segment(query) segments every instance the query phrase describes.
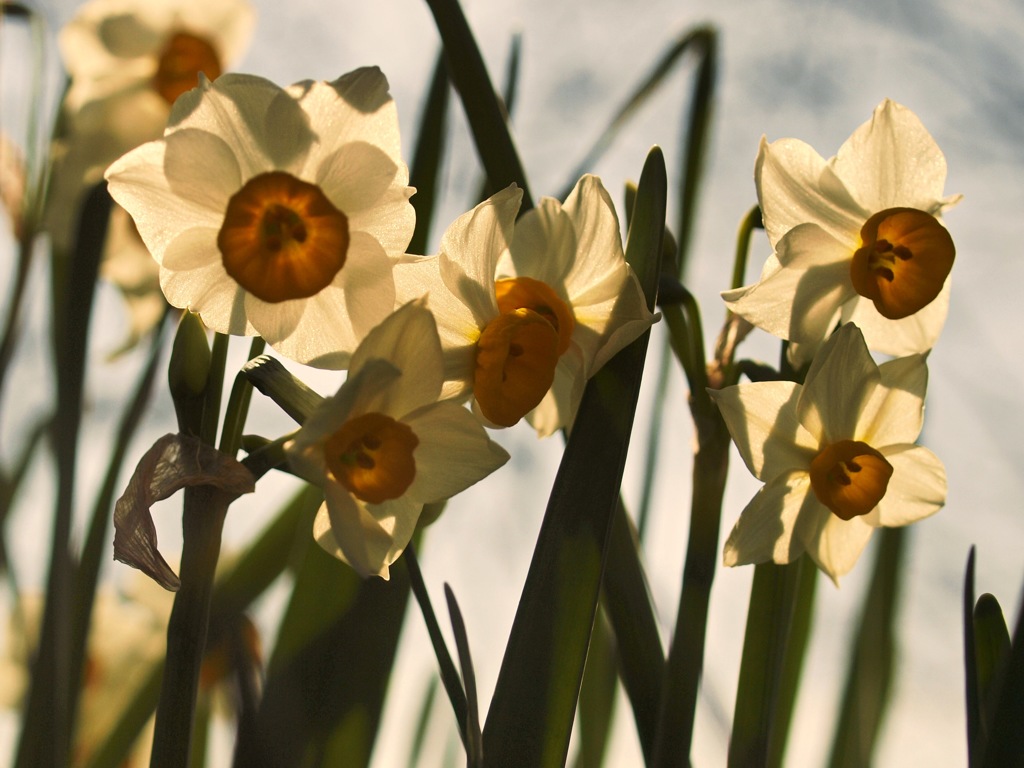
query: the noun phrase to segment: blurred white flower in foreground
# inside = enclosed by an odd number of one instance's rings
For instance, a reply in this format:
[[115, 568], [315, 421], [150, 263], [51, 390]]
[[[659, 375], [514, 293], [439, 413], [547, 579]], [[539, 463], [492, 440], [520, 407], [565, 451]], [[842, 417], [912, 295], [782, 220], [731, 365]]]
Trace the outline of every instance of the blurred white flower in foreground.
[[255, 75], [226, 75], [177, 99], [163, 139], [143, 145], [115, 162], [107, 171], [111, 195], [131, 214], [146, 245], [160, 265], [160, 284], [170, 304], [197, 312], [209, 328], [222, 333], [260, 335], [281, 354], [299, 362], [330, 368], [343, 367], [360, 339], [396, 306], [392, 263], [407, 247], [414, 225], [407, 168], [401, 159], [397, 113], [384, 76], [377, 68], [363, 68], [330, 82], [301, 82], [285, 90]]
[[851, 323], [842, 327], [824, 345], [812, 363], [804, 385], [783, 381], [742, 384], [711, 393], [750, 472], [766, 484], [744, 509], [725, 545], [724, 561], [727, 566], [766, 562], [789, 563], [805, 551], [835, 582], [852, 568], [876, 526], [902, 526], [933, 514], [946, 502], [946, 475], [941, 461], [930, 451], [914, 444], [922, 429], [927, 370], [923, 354], [901, 358], [875, 366], [857, 326]]
[[[167, 622], [172, 608], [173, 596], [148, 578], [139, 577], [127, 580], [125, 593], [116, 592], [108, 586], [101, 586], [96, 593], [86, 657], [71, 766], [87, 766], [125, 715], [127, 708], [165, 654]], [[0, 707], [17, 708], [27, 688], [29, 664], [37, 638], [43, 603], [41, 595], [24, 595], [7, 624], [0, 667]], [[226, 637], [211, 637], [207, 654], [201, 667], [200, 688], [203, 695], [214, 695], [214, 706], [225, 713], [231, 710], [222, 682], [235, 673], [236, 667]], [[149, 764], [153, 721], [151, 717], [122, 766], [141, 767]], [[239, 618], [238, 631], [249, 663], [260, 664], [259, 638], [251, 621], [243, 615]]]
[[389, 567], [403, 552], [413, 533], [424, 504], [445, 500], [473, 485], [504, 464], [510, 458], [502, 448], [490, 440], [476, 417], [467, 409], [450, 401], [438, 401], [444, 380], [441, 347], [433, 317], [420, 301], [404, 306], [371, 331], [353, 355], [347, 379], [336, 394], [321, 404], [285, 448], [294, 471], [324, 488], [325, 501], [315, 518], [314, 537], [327, 552], [351, 565], [361, 576], [376, 575], [389, 579]]
[[618, 221], [610, 198], [597, 176], [583, 176], [564, 204], [546, 197], [516, 223], [522, 193], [514, 184], [460, 217], [446, 230], [438, 256], [395, 268], [400, 299], [427, 293], [430, 308], [434, 311], [446, 356], [446, 395], [463, 396], [472, 392], [475, 408], [491, 425], [511, 426], [525, 416], [543, 437], [573, 421], [587, 380], [616, 353], [650, 327], [655, 318], [647, 308], [640, 285], [623, 256]]
[[947, 163], [941, 151], [913, 111], [886, 99], [843, 145], [836, 156], [826, 161], [804, 142], [787, 138], [769, 144], [763, 137], [754, 173], [766, 232], [773, 249], [757, 284], [722, 293], [730, 309], [760, 328], [791, 342], [790, 357], [797, 366], [808, 362], [838, 322], [860, 325], [869, 349], [893, 355], [913, 354], [930, 350], [941, 331], [948, 309], [949, 276], [955, 253], [953, 241], [939, 219], [942, 212], [959, 201], [960, 196], [943, 197]]
[[[74, 243], [82, 203], [87, 190], [101, 181], [106, 166], [128, 151], [163, 134], [173, 101], [182, 93], [197, 86], [199, 71], [214, 79], [239, 59], [248, 43], [256, 16], [246, 0], [96, 0], [82, 5], [73, 19], [61, 30], [58, 41], [70, 82], [62, 105], [60, 133], [51, 150], [52, 170], [43, 224], [58, 254], [66, 254]], [[114, 211], [110, 223], [110, 234], [104, 257], [103, 276], [119, 288], [127, 299], [131, 326], [126, 345], [130, 345], [162, 316], [164, 303], [156, 287], [157, 268], [128, 219]]]

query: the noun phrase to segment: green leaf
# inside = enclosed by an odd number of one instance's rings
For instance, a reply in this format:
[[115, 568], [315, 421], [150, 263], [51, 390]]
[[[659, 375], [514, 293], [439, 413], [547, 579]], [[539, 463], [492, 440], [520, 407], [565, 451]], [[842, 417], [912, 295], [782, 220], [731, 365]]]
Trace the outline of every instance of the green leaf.
[[652, 756], [657, 730], [665, 666], [665, 659], [648, 584], [639, 557], [637, 534], [620, 498], [614, 514], [603, 583], [604, 606], [614, 633], [621, 679], [630, 702], [641, 745], [647, 758]]
[[990, 733], [1006, 669], [1011, 652], [1011, 641], [1002, 610], [997, 600], [993, 595], [986, 593], [979, 597], [974, 610], [973, 623], [975, 639], [975, 655], [983, 733]]
[[369, 764], [409, 594], [409, 580], [401, 560], [391, 568], [391, 581], [374, 578], [363, 580], [348, 566], [325, 553], [311, 538], [311, 520], [308, 516], [301, 527], [300, 562], [292, 597], [281, 623], [255, 727], [237, 742], [234, 765], [289, 766], [297, 764], [358, 766]]
[[418, 131], [410, 172], [410, 185], [416, 188], [416, 194], [410, 199], [416, 214], [416, 226], [407, 251], [416, 254], [427, 254], [430, 228], [436, 206], [438, 182], [443, 155], [449, 97], [449, 82], [443, 58], [439, 55], [433, 73]]
[[[1011, 650], [1006, 661], [999, 688], [998, 702], [992, 715], [992, 722], [984, 752], [983, 768], [1019, 768], [1024, 765], [1024, 732], [1020, 726], [1024, 721], [1024, 609], [1018, 609], [1018, 617], [1014, 631]], [[976, 642], [973, 650], [978, 653], [980, 642]]]
[[478, 701], [475, 677], [465, 624], [453, 592], [446, 582], [444, 588], [462, 673], [462, 682], [466, 697], [466, 722], [465, 727], [467, 759], [467, 768], [479, 768], [483, 765], [482, 746], [482, 736], [480, 728]]
[[903, 559], [908, 531], [903, 528], [884, 528], [877, 534], [878, 548], [870, 584], [865, 598], [851, 655], [842, 702], [829, 764], [835, 768], [855, 767], [870, 764], [885, 715], [892, 681], [896, 641], [895, 629], [903, 571]]
[[600, 768], [603, 764], [605, 751], [610, 734], [617, 687], [616, 656], [615, 639], [604, 611], [599, 608], [592, 634], [584, 672], [578, 705], [579, 750], [574, 763], [575, 768]]
[[962, 615], [964, 639], [964, 652], [967, 734], [969, 765], [978, 766], [986, 743], [982, 731], [981, 698], [978, 685], [978, 667], [976, 661], [976, 648], [973, 615], [975, 600], [975, 549], [972, 545], [968, 557], [963, 588]]
[[[503, 660], [484, 731], [484, 758], [487, 766], [563, 766], [596, 609], [607, 543], [618, 495], [649, 335], [648, 331], [618, 354], [588, 383], [553, 488]], [[650, 302], [654, 300], [664, 225], [666, 183], [663, 157], [656, 147], [649, 155], [642, 175], [626, 252]]]
[[57, 409], [54, 427], [54, 441], [57, 470], [57, 496], [50, 551], [51, 555], [44, 612], [15, 762], [18, 768], [66, 764], [71, 744], [72, 693], [79, 687], [70, 680], [71, 646], [71, 600], [74, 570], [69, 544], [72, 519], [88, 334], [99, 265], [103, 250], [112, 202], [104, 182], [87, 193], [79, 222], [75, 252], [66, 272], [54, 267], [54, 349], [57, 377]]
[[781, 687], [786, 647], [798, 591], [800, 570], [815, 567], [805, 556], [787, 565], [767, 563], [756, 566], [750, 599], [730, 745], [728, 765], [737, 767], [769, 765], [769, 745], [775, 724], [774, 720]]
[[492, 188], [500, 190], [514, 182], [524, 191], [520, 215], [533, 207], [525, 173], [507, 126], [505, 111], [491, 82], [478, 47], [461, 8], [457, 0], [427, 0], [443, 43], [449, 76], [462, 101], [478, 153]]

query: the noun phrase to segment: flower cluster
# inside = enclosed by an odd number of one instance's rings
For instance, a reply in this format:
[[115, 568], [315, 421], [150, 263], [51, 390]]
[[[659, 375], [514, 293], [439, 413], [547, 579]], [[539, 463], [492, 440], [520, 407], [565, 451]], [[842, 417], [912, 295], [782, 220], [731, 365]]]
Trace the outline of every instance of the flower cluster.
[[[762, 141], [755, 174], [765, 230], [774, 250], [757, 284], [722, 294], [730, 309], [754, 325], [789, 341], [789, 358], [798, 368], [810, 364], [804, 385], [782, 381], [743, 384], [712, 393], [748, 469], [766, 485], [745, 508], [725, 546], [725, 565], [773, 561], [786, 564], [804, 552], [835, 581], [852, 568], [875, 526], [902, 526], [936, 512], [945, 502], [946, 478], [942, 463], [929, 451], [914, 444], [922, 428], [927, 374], [924, 357], [938, 337], [946, 316], [954, 243], [939, 216], [960, 197], [943, 197], [946, 159], [916, 116], [906, 108], [886, 99], [828, 162], [800, 140]], [[876, 366], [868, 351], [904, 356]]]
[[526, 417], [542, 437], [572, 424], [587, 379], [654, 322], [638, 282], [624, 258], [618, 222], [610, 197], [596, 177], [584, 176], [564, 203], [548, 198], [516, 221], [522, 194], [514, 184], [457, 219], [444, 235], [437, 257], [405, 254], [415, 224], [407, 168], [401, 157], [397, 113], [381, 70], [364, 67], [330, 82], [302, 82], [285, 89], [254, 75], [224, 75], [177, 96], [164, 135], [122, 156], [106, 170], [111, 196], [129, 212], [159, 268], [160, 287], [170, 304], [196, 312], [208, 327], [220, 333], [261, 336], [282, 356], [321, 368], [349, 370], [346, 382], [311, 415], [286, 449], [294, 471], [323, 486], [326, 501], [316, 519], [314, 535], [322, 547], [363, 574], [384, 576], [410, 540], [424, 504], [444, 500], [488, 475], [509, 458], [487, 435], [483, 427], [509, 427]]

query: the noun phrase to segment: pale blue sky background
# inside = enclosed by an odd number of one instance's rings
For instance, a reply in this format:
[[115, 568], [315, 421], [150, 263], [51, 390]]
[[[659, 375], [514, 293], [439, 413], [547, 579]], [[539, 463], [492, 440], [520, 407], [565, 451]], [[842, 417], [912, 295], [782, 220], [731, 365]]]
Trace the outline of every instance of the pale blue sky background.
[[[752, 174], [759, 138], [799, 137], [828, 158], [884, 97], [892, 98], [915, 110], [945, 152], [949, 167], [947, 193], [964, 193], [964, 201], [945, 217], [958, 248], [949, 321], [932, 357], [925, 442], [948, 465], [948, 507], [913, 530], [900, 640], [901, 666], [877, 764], [959, 765], [965, 763], [960, 592], [968, 547], [978, 545], [978, 592], [993, 591], [1014, 620], [1024, 577], [1024, 420], [1020, 403], [1024, 374], [1021, 322], [1024, 230], [1024, 5], [1004, 2], [826, 2], [822, 0], [767, 0], [623, 3], [616, 0], [581, 2], [467, 0], [464, 4], [495, 80], [501, 80], [512, 33], [523, 34], [523, 60], [514, 128], [534, 196], [555, 194], [609, 117], [674, 36], [695, 23], [712, 23], [721, 33], [719, 93], [691, 272], [710, 342], [722, 314], [717, 292], [727, 286], [736, 226], [755, 199]], [[451, 582], [465, 614], [484, 703], [489, 699], [561, 445], [557, 438], [540, 444], [527, 429], [514, 429], [496, 436], [513, 454], [512, 465], [454, 504], [431, 532], [421, 558], [436, 605], [442, 605], [442, 583]], [[308, 78], [330, 79], [359, 65], [378, 64], [389, 76], [408, 154], [438, 42], [430, 15], [420, 1], [301, 2], [259, 2], [255, 40], [239, 68], [285, 83]], [[818, 765], [829, 746], [845, 651], [874, 551], [870, 551], [838, 591], [824, 580], [819, 589], [817, 621], [791, 741], [789, 765]], [[752, 569], [719, 570], [712, 599], [704, 684], [697, 727], [695, 765], [723, 765]], [[674, 621], [686, 531], [690, 439], [682, 385], [676, 378], [665, 431], [666, 459], [646, 550], [650, 581], [666, 634]], [[673, 178], [680, 160], [676, 146], [686, 82], [680, 74], [596, 168], [618, 203], [623, 182], [637, 177], [650, 144], [663, 145]], [[409, 616], [396, 684], [409, 685], [409, 695], [394, 696], [377, 765], [384, 768], [401, 756], [433, 662], [419, 615]], [[467, 206], [480, 178], [457, 104], [444, 205], [432, 241]], [[48, 527], [24, 506], [15, 521], [20, 575], [28, 584], [39, 580]], [[736, 458], [723, 518], [723, 538], [757, 486]], [[91, 400], [99, 418], [110, 415], [125, 370], [114, 366], [94, 374]], [[614, 766], [639, 761], [630, 721], [622, 722]], [[157, 407], [134, 456], [173, 423], [166, 403]], [[240, 506], [229, 522], [229, 540], [243, 541], [258, 525]], [[174, 514], [159, 520], [161, 543], [174, 546]], [[288, 492], [284, 485], [260, 491], [265, 511]], [[775, 345], [762, 339], [745, 350], [775, 360]], [[73, 3], [50, 5], [55, 25], [71, 17]], [[106, 303], [97, 322], [120, 323], [116, 301]], [[256, 407], [271, 431], [286, 428], [267, 407]], [[627, 498], [636, 500], [639, 472], [627, 471]], [[748, 275], [755, 277], [768, 248], [761, 240]], [[19, 379], [25, 393], [37, 368], [27, 360]], [[336, 378], [310, 377], [326, 393]], [[451, 728], [446, 712], [438, 712], [437, 731]], [[4, 432], [17, 426], [17, 418], [5, 413]]]

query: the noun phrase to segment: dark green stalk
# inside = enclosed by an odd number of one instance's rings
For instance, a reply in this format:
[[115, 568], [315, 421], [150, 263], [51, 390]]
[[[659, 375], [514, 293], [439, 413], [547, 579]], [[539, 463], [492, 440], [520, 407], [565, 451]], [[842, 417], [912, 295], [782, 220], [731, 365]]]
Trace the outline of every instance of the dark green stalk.
[[670, 343], [686, 374], [690, 388], [690, 405], [696, 430], [697, 446], [694, 457], [691, 517], [683, 579], [673, 639], [668, 655], [653, 762], [654, 766], [685, 766], [689, 760], [697, 698], [702, 670], [710, 591], [718, 561], [718, 536], [728, 463], [730, 436], [722, 418], [706, 390], [708, 382], [699, 311], [693, 296], [683, 290], [684, 314], [677, 306], [664, 306], [663, 311], [670, 334]]
[[469, 745], [466, 729], [468, 709], [468, 704], [459, 675], [448, 650], [432, 607], [414, 549], [410, 542], [402, 555], [407, 566], [411, 587], [421, 611], [440, 669], [440, 674], [454, 712], [463, 744]]
[[[128, 446], [145, 412], [155, 378], [162, 349], [163, 323], [154, 328], [149, 359], [143, 369], [133, 396], [121, 419], [103, 484], [96, 498], [74, 585], [71, 655], [71, 680], [81, 681], [91, 622], [91, 618], [102, 555], [107, 543], [113, 498]], [[73, 715], [76, 708], [76, 702], [73, 698], [71, 705]]]
[[220, 548], [222, 528], [228, 507], [235, 496], [210, 486], [195, 486], [184, 489], [183, 532], [183, 546], [180, 572], [181, 586], [176, 596], [169, 622], [164, 680], [157, 709], [151, 768], [179, 768], [187, 766], [191, 749], [198, 682], [208, 634], [210, 599]]
[[[164, 680], [157, 709], [151, 768], [171, 768], [187, 766], [191, 750], [199, 676], [208, 636], [211, 594], [220, 550], [222, 530], [228, 507], [237, 495], [207, 485], [184, 488], [183, 521], [183, 544], [180, 574], [181, 585], [176, 597], [169, 621]], [[198, 434], [205, 444], [212, 445], [216, 437], [229, 336], [216, 333], [206, 378], [202, 416], [197, 426], [191, 402], [176, 404], [182, 431], [188, 432], [198, 426]], [[245, 417], [232, 416], [231, 427], [240, 429]], [[204, 338], [196, 341], [205, 346]]]
[[830, 763], [833, 768], [851, 768], [870, 764], [885, 715], [895, 662], [896, 642], [895, 621], [897, 616], [903, 572], [902, 566], [908, 531], [904, 528], [884, 528], [877, 533], [878, 548], [870, 584], [862, 608], [856, 639], [852, 648], [840, 713], [833, 742]]
[[88, 332], [97, 273], [105, 239], [111, 202], [104, 183], [90, 191], [83, 205], [76, 250], [67, 285], [58, 289], [65, 298], [64, 311], [55, 314], [66, 321], [53, 329], [61, 344], [55, 345], [58, 401], [54, 430], [58, 483], [46, 601], [37, 653], [32, 666], [32, 680], [15, 763], [19, 768], [64, 768], [68, 761], [71, 733], [71, 629], [70, 625], [73, 576], [75, 565], [68, 549], [73, 509], [77, 448], [80, 429]]
[[450, 79], [461, 97], [480, 158], [492, 188], [501, 189], [514, 182], [524, 190], [520, 215], [533, 207], [523, 167], [508, 130], [504, 113], [464, 14], [457, 0], [427, 0], [442, 40]]
[[801, 569], [815, 566], [803, 557], [787, 565], [767, 563], [756, 566], [750, 600], [728, 764], [737, 768], [769, 765], [770, 745], [776, 725], [779, 698], [783, 683], [783, 669], [795, 608]]

